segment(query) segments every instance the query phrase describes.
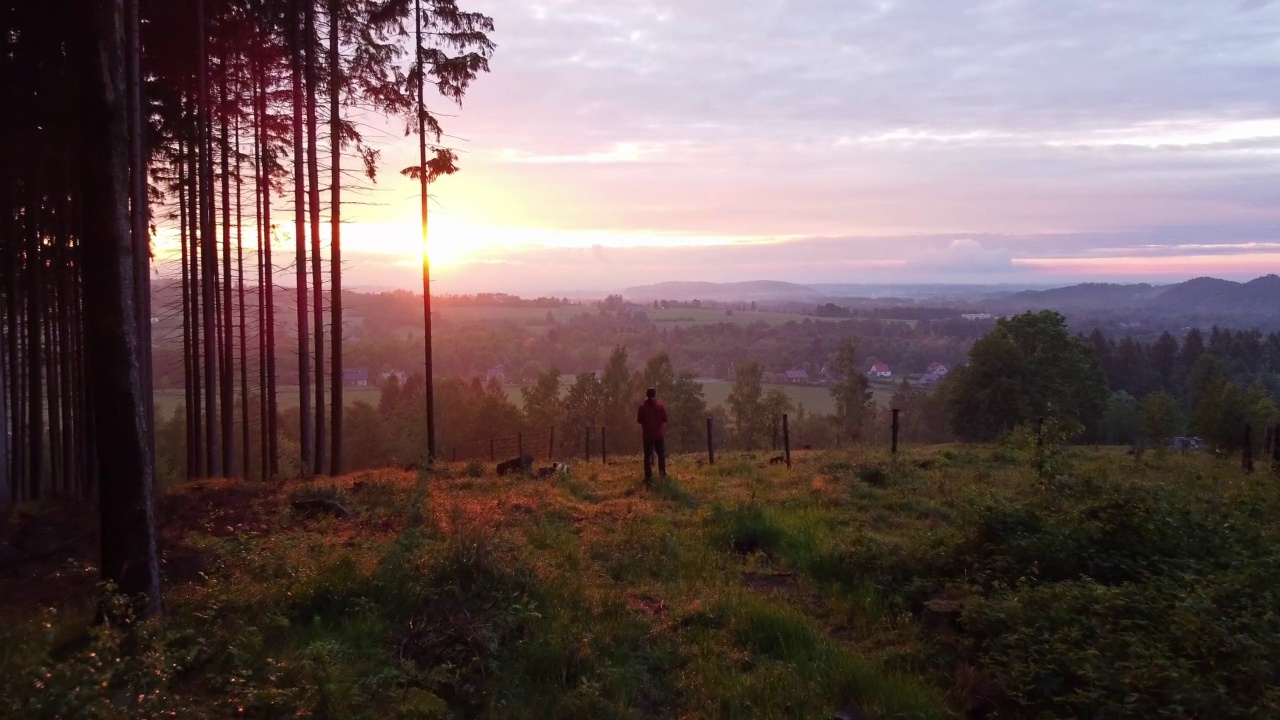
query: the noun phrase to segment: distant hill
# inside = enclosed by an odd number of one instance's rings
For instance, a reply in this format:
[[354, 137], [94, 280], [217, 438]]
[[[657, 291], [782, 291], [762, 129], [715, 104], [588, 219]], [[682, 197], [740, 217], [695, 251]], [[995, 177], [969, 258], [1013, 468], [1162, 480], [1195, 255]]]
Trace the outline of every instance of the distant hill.
[[1280, 276], [1270, 274], [1244, 283], [1240, 283], [1207, 277], [1198, 278], [1167, 288], [1154, 299], [1161, 307], [1188, 313], [1209, 314], [1250, 314], [1280, 311]]
[[1140, 284], [1086, 283], [1071, 286], [1042, 290], [1023, 291], [987, 300], [985, 304], [1002, 309], [1050, 309], [1066, 312], [1089, 310], [1101, 310], [1143, 306], [1166, 287]]
[[649, 302], [656, 300], [691, 301], [695, 299], [726, 302], [759, 300], [768, 301], [817, 299], [822, 294], [810, 287], [787, 282], [763, 280], [730, 283], [694, 282], [675, 281], [628, 288], [621, 293], [625, 299], [637, 302]]
[[1142, 311], [1166, 316], [1173, 315], [1228, 319], [1235, 317], [1274, 314], [1280, 309], [1280, 276], [1271, 274], [1243, 283], [1207, 277], [1202, 277], [1171, 285], [1089, 283], [1042, 291], [1025, 291], [988, 299], [984, 306], [1004, 311], [1051, 309], [1067, 313], [1087, 311]]

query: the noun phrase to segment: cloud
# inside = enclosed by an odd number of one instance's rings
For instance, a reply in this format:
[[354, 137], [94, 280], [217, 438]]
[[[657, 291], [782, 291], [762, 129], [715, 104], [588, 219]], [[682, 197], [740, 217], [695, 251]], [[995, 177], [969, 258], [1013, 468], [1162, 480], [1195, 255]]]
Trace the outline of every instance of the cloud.
[[1267, 7], [1272, 4], [1273, 0], [1242, 0], [1237, 7], [1237, 12], [1242, 13], [1250, 13]]
[[[1232, 243], [1275, 242], [1280, 213], [1280, 95], [1271, 90], [1280, 67], [1274, 44], [1280, 4], [1253, 0], [1231, 3], [1160, 0], [1048, 3], [1021, 0], [891, 1], [881, 0], [635, 0], [545, 0], [510, 3], [476, 0], [499, 25], [492, 74], [477, 80], [460, 115], [445, 120], [462, 151], [462, 172], [439, 183], [435, 199], [447, 213], [556, 232], [817, 239], [762, 249], [718, 248], [625, 253], [604, 244], [618, 269], [637, 261], [650, 271], [684, 276], [782, 273], [840, 275], [894, 267], [904, 277], [950, 278], [955, 272], [1025, 274], [1021, 259], [1221, 253]], [[416, 152], [411, 137], [387, 151], [389, 167], [399, 151], [410, 164]], [[387, 183], [412, 199], [414, 188], [394, 177]], [[538, 273], [560, 278], [559, 271], [527, 258]], [[572, 261], [601, 264], [588, 250]]]
[[942, 248], [935, 250], [930, 248], [907, 263], [907, 267], [914, 270], [944, 272], [949, 277], [957, 279], [978, 276], [989, 273], [1000, 273], [1007, 274], [1015, 270], [1009, 250], [1001, 248], [988, 250], [979, 242], [970, 238], [961, 238], [953, 240]]

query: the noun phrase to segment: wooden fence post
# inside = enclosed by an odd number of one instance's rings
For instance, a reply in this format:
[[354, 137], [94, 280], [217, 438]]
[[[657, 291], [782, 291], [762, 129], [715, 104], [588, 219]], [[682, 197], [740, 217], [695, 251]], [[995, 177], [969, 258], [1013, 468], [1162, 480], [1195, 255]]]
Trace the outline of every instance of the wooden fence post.
[[895, 454], [898, 452], [899, 434], [899, 418], [900, 410], [896, 408], [891, 410], [892, 415], [891, 434], [891, 454]]
[[1247, 423], [1244, 427], [1242, 455], [1242, 466], [1246, 473], [1253, 473], [1254, 467], [1252, 448], [1252, 427]]
[[491, 435], [490, 442], [490, 461], [496, 461], [495, 446], [495, 440]]
[[451, 462], [457, 462], [457, 445], [453, 445], [451, 453]]
[[714, 465], [715, 459], [712, 424], [712, 418], [708, 417], [706, 421], [707, 450], [708, 452], [708, 464]]
[[555, 426], [553, 425], [550, 429], [549, 451], [548, 456], [548, 461], [550, 462], [554, 460], [555, 434]]
[[782, 414], [782, 427], [784, 454], [787, 468], [791, 469], [792, 465], [791, 460], [791, 455], [789, 439], [788, 414]]
[[602, 425], [600, 429], [601, 439], [601, 454], [602, 464], [607, 464], [607, 442], [606, 427]]
[[1042, 416], [1037, 416], [1035, 424], [1035, 449], [1033, 461], [1035, 471], [1038, 477], [1043, 477], [1046, 467], [1044, 452], [1044, 428], [1045, 418]]
[[1276, 423], [1273, 430], [1272, 458], [1272, 469], [1274, 473], [1280, 474], [1280, 423]]

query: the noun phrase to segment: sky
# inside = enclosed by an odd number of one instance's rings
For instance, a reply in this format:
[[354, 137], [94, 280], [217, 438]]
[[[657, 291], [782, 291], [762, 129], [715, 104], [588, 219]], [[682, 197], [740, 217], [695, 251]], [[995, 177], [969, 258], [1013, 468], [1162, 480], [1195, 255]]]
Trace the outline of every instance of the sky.
[[[1062, 284], [1083, 281], [1173, 282], [1203, 275], [1244, 280], [1280, 268], [1280, 1], [1243, 0], [464, 0], [463, 6], [493, 15], [497, 28], [491, 74], [479, 77], [460, 109], [441, 99], [432, 104], [460, 156], [461, 172], [433, 185], [431, 243], [435, 292], [603, 292], [667, 280]], [[398, 121], [367, 120], [384, 155], [380, 181], [344, 210], [347, 286], [421, 288], [417, 185], [395, 173], [416, 159], [416, 142]]]

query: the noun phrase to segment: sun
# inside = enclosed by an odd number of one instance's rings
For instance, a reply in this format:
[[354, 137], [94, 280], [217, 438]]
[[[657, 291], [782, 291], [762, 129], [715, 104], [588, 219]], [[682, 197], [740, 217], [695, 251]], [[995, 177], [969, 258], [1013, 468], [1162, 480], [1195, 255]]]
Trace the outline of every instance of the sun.
[[[405, 264], [421, 263], [423, 248], [420, 225], [412, 222], [362, 222], [343, 227], [343, 249], [354, 253], [384, 255], [401, 261]], [[454, 222], [444, 217], [429, 224], [428, 253], [432, 267], [449, 268], [465, 264], [477, 248], [473, 238], [469, 243], [464, 233], [459, 233]]]

